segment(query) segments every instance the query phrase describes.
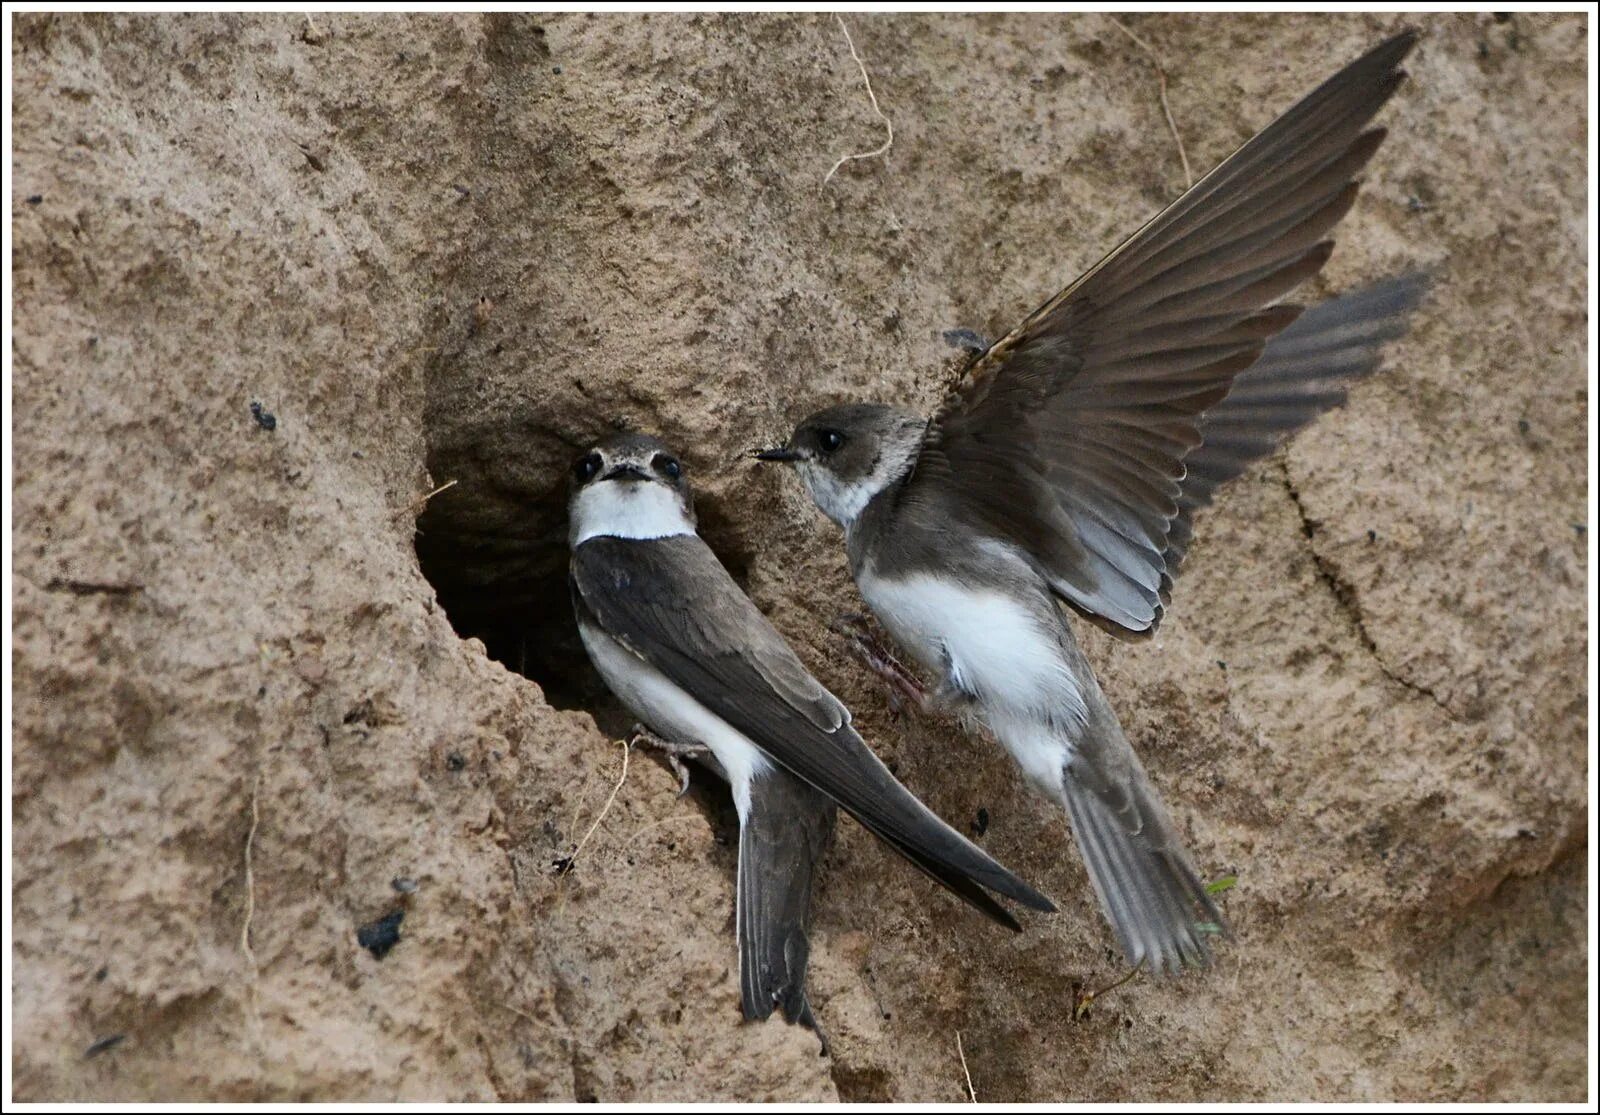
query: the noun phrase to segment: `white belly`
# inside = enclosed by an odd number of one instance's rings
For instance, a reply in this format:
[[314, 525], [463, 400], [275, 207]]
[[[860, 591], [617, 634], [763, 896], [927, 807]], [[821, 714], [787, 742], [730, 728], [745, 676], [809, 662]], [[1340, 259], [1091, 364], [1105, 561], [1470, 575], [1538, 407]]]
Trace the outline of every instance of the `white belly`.
[[1071, 742], [1088, 718], [1083, 693], [1064, 652], [1060, 620], [1052, 611], [1042, 616], [1013, 596], [923, 574], [900, 579], [878, 577], [868, 568], [857, 581], [863, 597], [891, 635], [928, 668], [947, 675], [952, 685], [976, 697], [990, 726], [1027, 771], [1037, 779], [1059, 769]]
[[597, 627], [580, 622], [580, 634], [591, 659], [611, 690], [654, 731], [676, 743], [699, 743], [708, 746], [727, 773], [742, 823], [750, 807], [752, 780], [771, 766], [762, 752], [750, 740], [661, 673]]

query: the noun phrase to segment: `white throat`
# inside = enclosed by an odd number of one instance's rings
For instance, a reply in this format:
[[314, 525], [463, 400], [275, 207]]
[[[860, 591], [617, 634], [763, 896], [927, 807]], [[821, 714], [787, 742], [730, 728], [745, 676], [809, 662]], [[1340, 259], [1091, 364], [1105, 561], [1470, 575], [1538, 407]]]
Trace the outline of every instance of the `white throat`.
[[677, 492], [658, 482], [602, 480], [593, 483], [579, 492], [572, 505], [570, 515], [570, 544], [574, 547], [591, 538], [605, 536], [642, 540], [695, 534], [695, 525]]
[[809, 459], [797, 462], [797, 471], [819, 509], [839, 526], [847, 531], [872, 500], [891, 485], [903, 478], [910, 469], [916, 457], [918, 444], [887, 445], [868, 475], [845, 481], [830, 470]]

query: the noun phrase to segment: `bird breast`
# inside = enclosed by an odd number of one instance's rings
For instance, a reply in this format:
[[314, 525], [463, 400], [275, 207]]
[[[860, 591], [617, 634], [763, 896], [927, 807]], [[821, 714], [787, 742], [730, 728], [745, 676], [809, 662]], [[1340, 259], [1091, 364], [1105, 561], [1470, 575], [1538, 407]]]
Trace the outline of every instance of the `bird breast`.
[[1062, 644], [1063, 632], [1053, 605], [1043, 610], [1032, 600], [1004, 589], [977, 586], [957, 578], [922, 571], [905, 577], [879, 576], [869, 568], [857, 579], [862, 595], [892, 637], [925, 667], [940, 673], [956, 688], [975, 697], [991, 718], [996, 713], [1029, 719], [1086, 722], [1087, 715], [1082, 691]]

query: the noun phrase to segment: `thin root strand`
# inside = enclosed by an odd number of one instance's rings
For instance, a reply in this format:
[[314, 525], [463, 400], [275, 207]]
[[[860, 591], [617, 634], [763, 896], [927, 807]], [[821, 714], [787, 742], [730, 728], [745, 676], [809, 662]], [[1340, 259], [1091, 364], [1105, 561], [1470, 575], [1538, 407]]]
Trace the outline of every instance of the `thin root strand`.
[[886, 131], [886, 139], [879, 147], [870, 151], [844, 155], [837, 160], [829, 170], [822, 183], [824, 188], [844, 164], [851, 161], [870, 159], [885, 155], [893, 145], [894, 135], [892, 122], [881, 109], [874, 92], [864, 61], [858, 52], [848, 28], [841, 15], [834, 15], [844, 34], [852, 57], [860, 71], [872, 110], [883, 123]]

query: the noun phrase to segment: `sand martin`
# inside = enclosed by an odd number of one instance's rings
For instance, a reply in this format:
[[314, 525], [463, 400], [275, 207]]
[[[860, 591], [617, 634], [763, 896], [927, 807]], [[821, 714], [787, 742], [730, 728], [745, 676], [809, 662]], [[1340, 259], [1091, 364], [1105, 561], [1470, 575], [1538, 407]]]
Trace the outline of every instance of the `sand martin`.
[[1353, 205], [1357, 175], [1385, 138], [1368, 124], [1406, 76], [1397, 68], [1416, 38], [1408, 31], [1376, 47], [1309, 94], [1078, 279], [973, 359], [933, 419], [887, 405], [845, 405], [813, 414], [782, 445], [754, 455], [793, 464], [817, 506], [845, 531], [849, 563], [862, 596], [892, 638], [939, 679], [935, 696], [971, 706], [1034, 782], [1064, 807], [1097, 896], [1130, 962], [1171, 971], [1210, 960], [1210, 939], [1226, 926], [1057, 605], [1059, 601], [1117, 635], [1146, 636], [1159, 625], [1190, 536], [1192, 518], [1218, 486], [1343, 396], [1342, 384], [1376, 365], [1378, 343], [1397, 332], [1423, 286], [1418, 276], [1385, 283], [1307, 312], [1277, 301], [1323, 268], [1333, 246], [1325, 237]]
[[853, 730], [849, 710], [815, 679], [698, 536], [689, 482], [680, 460], [657, 438], [622, 433], [603, 440], [579, 458], [573, 468], [570, 502], [570, 583], [580, 634], [589, 655], [611, 690], [654, 732], [673, 742], [707, 747], [730, 782], [740, 824], [736, 909], [743, 1012], [749, 1019], [765, 1019], [779, 1006], [788, 1020], [815, 1025], [805, 994], [808, 912], [813, 871], [829, 840], [835, 802], [920, 869], [994, 920], [1016, 930], [1019, 924], [989, 891], [1037, 910], [1054, 910], [1050, 902], [941, 820], [896, 780]]

